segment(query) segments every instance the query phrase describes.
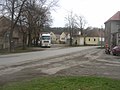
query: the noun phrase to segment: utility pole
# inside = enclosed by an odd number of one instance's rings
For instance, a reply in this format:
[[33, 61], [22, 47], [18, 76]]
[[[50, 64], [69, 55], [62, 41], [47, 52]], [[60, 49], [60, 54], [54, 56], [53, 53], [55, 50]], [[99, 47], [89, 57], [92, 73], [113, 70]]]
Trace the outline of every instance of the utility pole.
[[101, 35], [101, 48], [102, 46], [102, 41], [103, 43], [102, 36], [102, 27], [100, 31]]
[[102, 25], [100, 30], [101, 42], [101, 48], [103, 45], [103, 29]]

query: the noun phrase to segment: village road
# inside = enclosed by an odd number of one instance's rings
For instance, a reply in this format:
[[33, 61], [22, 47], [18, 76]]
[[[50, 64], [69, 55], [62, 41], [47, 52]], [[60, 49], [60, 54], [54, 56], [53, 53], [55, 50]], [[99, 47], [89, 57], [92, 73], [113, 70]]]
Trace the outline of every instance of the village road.
[[[92, 46], [94, 47], [89, 47], [72, 47], [70, 48], [68, 47], [60, 49], [56, 48], [50, 48], [44, 51], [28, 53], [23, 54], [19, 54], [8, 56], [0, 56], [0, 61], [4, 60], [8, 62], [6, 64], [5, 62], [0, 65], [0, 85], [4, 85], [11, 82], [24, 80], [27, 79], [27, 80], [32, 78], [44, 76], [94, 76], [107, 77], [111, 78], [120, 79], [120, 56], [113, 56], [112, 54], [110, 55], [105, 54], [104, 49], [102, 49]], [[8, 64], [10, 59], [11, 63], [12, 64]], [[12, 62], [12, 59], [16, 59], [14, 60]], [[34, 57], [31, 56], [36, 56]], [[15, 61], [16, 60], [18, 61]]]
[[12, 54], [8, 55], [0, 55], [0, 67], [7, 66], [8, 65], [12, 65], [18, 63], [24, 63], [35, 60], [43, 59], [47, 58], [52, 57], [63, 55], [76, 52], [83, 50], [89, 49], [92, 48], [97, 48], [94, 46], [88, 46], [86, 47], [72, 47], [59, 49], [58, 47], [58, 49], [53, 47], [53, 48], [46, 49], [45, 51], [30, 52], [28, 53]]

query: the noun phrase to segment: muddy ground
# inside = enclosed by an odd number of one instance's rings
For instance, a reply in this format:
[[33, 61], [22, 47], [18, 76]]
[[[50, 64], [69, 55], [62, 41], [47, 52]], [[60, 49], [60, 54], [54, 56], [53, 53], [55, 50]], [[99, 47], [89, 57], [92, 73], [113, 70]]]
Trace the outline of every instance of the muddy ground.
[[13, 65], [2, 68], [0, 68], [0, 85], [4, 85], [11, 82], [25, 80], [25, 79], [29, 79], [37, 77], [46, 76], [94, 76], [107, 77], [116, 79], [120, 79], [120, 56], [118, 56], [108, 55], [104, 53], [104, 49], [96, 49], [98, 48], [94, 49], [85, 50], [71, 54], [61, 56], [57, 56], [40, 60], [34, 61], [27, 63]]

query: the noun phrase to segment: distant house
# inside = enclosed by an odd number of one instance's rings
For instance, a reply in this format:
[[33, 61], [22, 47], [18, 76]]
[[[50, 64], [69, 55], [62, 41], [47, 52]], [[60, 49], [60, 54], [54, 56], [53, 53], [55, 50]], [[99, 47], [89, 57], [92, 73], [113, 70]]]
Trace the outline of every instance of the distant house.
[[104, 46], [104, 31], [99, 30], [97, 29], [98, 30], [93, 30], [87, 31], [87, 33], [85, 37], [85, 45], [99, 45], [103, 44]]
[[64, 33], [63, 31], [60, 36], [60, 42], [61, 44], [65, 44], [67, 40], [66, 35], [65, 31]]
[[70, 45], [70, 33], [66, 33], [66, 44]]
[[105, 43], [109, 45], [109, 47], [113, 46], [111, 47], [118, 45], [120, 45], [120, 11], [119, 11], [115, 14], [105, 22]]
[[[72, 36], [72, 45], [76, 45], [80, 46], [87, 45], [102, 45], [103, 47], [104, 43], [104, 30], [96, 29], [91, 29], [93, 30], [88, 30], [84, 31], [84, 35], [80, 35], [82, 34], [80, 32], [76, 33]], [[69, 33], [66, 37], [67, 43], [68, 44], [70, 44], [70, 35]]]
[[84, 45], [84, 37], [80, 35], [74, 35], [73, 38], [73, 45], [80, 45], [78, 46], [83, 45]]
[[[3, 16], [1, 16], [0, 19], [0, 49], [7, 48], [9, 47], [9, 37], [10, 29], [11, 21], [7, 18]], [[19, 31], [19, 27], [15, 27], [14, 32], [13, 30], [13, 35], [12, 39], [13, 37], [14, 46], [18, 46], [21, 42], [22, 44], [22, 36], [20, 32]]]
[[60, 34], [57, 34], [53, 32], [50, 32], [51, 38], [52, 45], [53, 44], [59, 44], [60, 42]]
[[52, 32], [50, 32], [51, 38], [51, 42], [52, 44], [56, 44], [57, 42], [57, 36]]

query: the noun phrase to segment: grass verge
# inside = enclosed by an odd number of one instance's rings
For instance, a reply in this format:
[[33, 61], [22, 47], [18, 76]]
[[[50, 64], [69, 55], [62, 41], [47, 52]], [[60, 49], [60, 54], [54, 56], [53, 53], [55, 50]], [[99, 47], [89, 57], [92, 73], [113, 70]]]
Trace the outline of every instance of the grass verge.
[[24, 81], [15, 83], [13, 83], [3, 86], [0, 87], [0, 90], [120, 90], [120, 80], [116, 80], [107, 78], [91, 77], [73, 77], [69, 76], [71, 77], [42, 77], [34, 79], [28, 81]]
[[14, 51], [10, 53], [8, 50], [9, 49], [1, 49], [0, 51], [0, 55], [10, 54], [19, 53], [31, 52], [36, 51], [43, 51], [44, 49], [45, 48], [35, 47], [27, 47], [26, 49], [22, 49], [22, 47], [18, 47], [17, 49], [16, 47]]

